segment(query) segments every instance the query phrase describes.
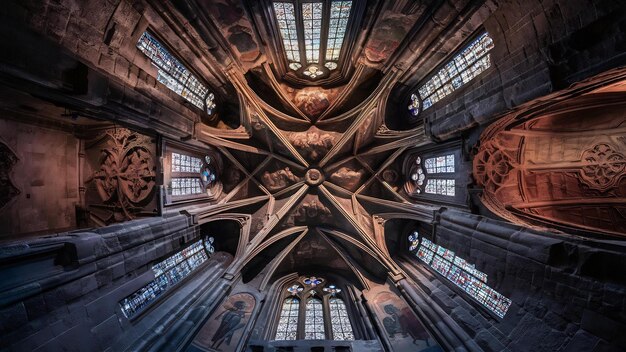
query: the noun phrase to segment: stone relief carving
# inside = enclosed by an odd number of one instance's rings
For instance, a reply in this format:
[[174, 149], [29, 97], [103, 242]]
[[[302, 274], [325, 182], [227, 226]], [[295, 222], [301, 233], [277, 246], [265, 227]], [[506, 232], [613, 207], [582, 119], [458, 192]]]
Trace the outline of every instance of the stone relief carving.
[[336, 94], [332, 94], [332, 92], [318, 87], [307, 87], [297, 91], [294, 97], [294, 102], [297, 108], [299, 109], [308, 116], [312, 118], [317, 118], [329, 107]]
[[134, 219], [154, 199], [156, 180], [156, 168], [154, 160], [154, 145], [148, 137], [123, 128], [106, 130], [89, 149], [98, 150], [97, 160], [91, 160], [94, 171], [85, 183], [94, 185], [102, 204], [89, 204], [93, 207], [109, 210], [110, 216], [103, 220], [107, 222]]
[[222, 33], [231, 45], [240, 60], [246, 62], [254, 62], [261, 54], [256, 41], [253, 36], [253, 27], [245, 13], [242, 2], [235, 0], [218, 0], [207, 3], [208, 14], [221, 24], [220, 29]]
[[474, 174], [477, 184], [489, 190], [493, 191], [505, 183], [510, 171], [513, 169], [512, 162], [506, 153], [499, 149], [499, 146], [494, 142], [488, 142], [479, 151], [475, 158]]
[[0, 210], [13, 199], [21, 193], [14, 185], [10, 177], [11, 170], [19, 160], [13, 151], [4, 143], [0, 142]]
[[313, 126], [309, 130], [301, 132], [293, 132], [288, 134], [288, 139], [297, 150], [306, 158], [313, 161], [318, 161], [329, 151], [339, 138], [339, 134], [335, 132], [323, 131]]
[[484, 205], [499, 216], [518, 224], [554, 227], [577, 228], [582, 230], [619, 235], [626, 234], [626, 187], [624, 147], [618, 142], [624, 137], [623, 129], [626, 119], [622, 114], [623, 105], [612, 105], [601, 110], [595, 109], [605, 97], [588, 95], [583, 98], [570, 98], [566, 100], [569, 111], [552, 113], [550, 108], [531, 114], [517, 111], [505, 116], [484, 131], [473, 161], [473, 176], [476, 183], [484, 189], [481, 198]]
[[273, 172], [265, 171], [262, 176], [262, 182], [265, 187], [272, 192], [274, 192], [285, 188], [299, 181], [298, 177], [292, 173], [288, 166], [284, 168]]
[[287, 225], [291, 226], [311, 223], [322, 224], [328, 222], [332, 217], [332, 212], [321, 202], [317, 196], [313, 195], [307, 195], [302, 202], [293, 209], [287, 220]]
[[348, 167], [342, 167], [335, 172], [330, 177], [331, 181], [347, 189], [351, 190], [356, 188], [360, 184], [361, 180], [365, 173], [365, 171], [361, 169], [359, 170], [354, 170]]
[[584, 164], [580, 170], [581, 179], [591, 188], [601, 191], [605, 191], [610, 188], [615, 186], [618, 181], [624, 176], [623, 172], [626, 165], [626, 160], [623, 154], [617, 151], [615, 147], [608, 143], [599, 143], [583, 151], [582, 161]]

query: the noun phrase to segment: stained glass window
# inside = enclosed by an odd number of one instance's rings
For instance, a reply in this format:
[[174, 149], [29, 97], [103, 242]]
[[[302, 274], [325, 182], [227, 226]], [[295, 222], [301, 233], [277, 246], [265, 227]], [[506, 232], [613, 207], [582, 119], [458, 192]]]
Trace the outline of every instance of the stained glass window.
[[319, 2], [313, 3], [302, 3], [302, 16], [304, 32], [304, 44], [307, 63], [319, 63], [319, 54], [321, 38], [322, 15], [323, 3]]
[[305, 327], [305, 339], [317, 339], [321, 340], [325, 339], [324, 321], [323, 314], [323, 306], [321, 300], [315, 297], [308, 299], [306, 304]]
[[330, 298], [329, 302], [332, 331], [334, 340], [354, 340], [354, 336], [349, 318], [345, 304], [342, 299], [338, 298]]
[[455, 159], [454, 154], [449, 154], [447, 155], [439, 156], [431, 158], [427, 158], [424, 162], [425, 167], [428, 174], [449, 173], [455, 172]]
[[493, 41], [488, 34], [485, 32], [472, 42], [464, 49], [460, 53], [454, 57], [425, 83], [418, 90], [423, 103], [423, 109], [426, 110], [435, 103], [470, 81], [491, 66], [490, 54], [488, 53], [494, 46]]
[[203, 163], [201, 159], [196, 157], [191, 156], [177, 153], [172, 153], [172, 161], [171, 168], [172, 166], [171, 172], [179, 172], [200, 173]]
[[171, 194], [174, 196], [190, 195], [203, 193], [203, 189], [200, 183], [200, 179], [192, 177], [185, 177], [181, 178], [177, 177], [171, 178]]
[[163, 293], [185, 278], [202, 264], [208, 260], [209, 256], [204, 249], [202, 239], [169, 257], [153, 265], [152, 269], [156, 278], [146, 285], [121, 301], [119, 303], [122, 311], [127, 318], [132, 317], [158, 298]]
[[208, 88], [204, 85], [176, 58], [157, 40], [147, 32], [145, 31], [135, 46], [149, 58], [158, 70], [157, 80], [176, 93], [181, 96], [194, 105], [201, 109], [205, 109], [209, 115], [216, 106], [209, 107], [208, 103], [205, 99], [208, 95]]
[[276, 335], [275, 338], [277, 340], [297, 340], [297, 332], [299, 309], [300, 299], [292, 297], [287, 297], [283, 302]]
[[455, 179], [429, 179], [425, 187], [425, 193], [440, 195], [451, 196], [455, 195]]
[[273, 2], [274, 10], [283, 42], [283, 44], [288, 61], [298, 65], [291, 66], [289, 67], [295, 70], [301, 68], [300, 59], [300, 50], [297, 35], [296, 19], [294, 11], [294, 4], [287, 2]]
[[[351, 8], [352, 2], [350, 1], [332, 1], [331, 6], [328, 36], [328, 40], [326, 50], [326, 61], [333, 61], [338, 60], [342, 46], [346, 30]], [[326, 66], [332, 70], [333, 68]], [[336, 69], [336, 64], [334, 66]]]
[[[352, 1], [341, 0], [309, 1], [293, 0], [295, 1], [281, 1], [273, 2], [274, 11], [285, 51], [288, 67], [293, 71], [299, 70], [304, 66], [301, 74], [311, 79], [316, 79], [338, 68], [338, 61], [344, 42], [348, 23], [352, 7]], [[321, 54], [321, 49], [325, 47], [326, 52]], [[322, 35], [323, 30], [326, 35]]]
[[416, 249], [419, 245], [419, 233], [416, 231], [415, 231], [408, 237], [409, 243], [409, 251], [412, 251]]
[[465, 259], [455, 256], [454, 252], [434, 243], [426, 238], [422, 238], [421, 245], [416, 254], [419, 259], [428, 264], [436, 271], [462, 289], [472, 297], [499, 316], [503, 318], [512, 302], [512, 301], [487, 285], [487, 275], [481, 271], [477, 270], [473, 264], [469, 264]]

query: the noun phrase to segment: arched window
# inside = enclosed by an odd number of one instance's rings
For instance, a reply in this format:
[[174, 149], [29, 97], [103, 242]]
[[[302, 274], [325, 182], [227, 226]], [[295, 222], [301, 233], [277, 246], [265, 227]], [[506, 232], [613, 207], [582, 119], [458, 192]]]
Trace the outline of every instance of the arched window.
[[354, 336], [348, 315], [347, 309], [345, 304], [341, 298], [336, 298], [334, 297], [329, 299], [330, 314], [333, 339], [336, 340], [354, 340]]
[[456, 193], [455, 191], [456, 187], [454, 178], [448, 178], [455, 175], [455, 158], [454, 154], [449, 154], [445, 155], [440, 155], [423, 160], [422, 166], [422, 158], [418, 156], [415, 160], [415, 164], [412, 166], [410, 178], [413, 184], [411, 188], [414, 193], [418, 194], [423, 193], [454, 197]]
[[456, 55], [447, 62], [425, 82], [418, 89], [419, 97], [415, 94], [411, 94], [411, 104], [407, 107], [413, 116], [417, 116], [421, 110], [426, 110], [434, 104], [469, 82], [486, 70], [491, 66], [491, 58], [489, 52], [495, 47], [492, 39], [488, 33], [484, 32], [466, 46]]
[[208, 88], [175, 57], [152, 35], [145, 31], [135, 46], [151, 60], [158, 70], [157, 80], [171, 90], [181, 96], [195, 106], [206, 111], [210, 116], [216, 107], [214, 94], [210, 92]]
[[278, 340], [297, 340], [297, 333], [299, 312], [300, 300], [294, 297], [289, 297], [284, 300], [283, 305], [281, 310], [279, 322], [275, 339]]
[[354, 334], [348, 314], [348, 309], [342, 298], [338, 296], [343, 290], [334, 285], [328, 285], [324, 278], [312, 277], [300, 277], [296, 283], [291, 283], [283, 294], [289, 296], [283, 302], [279, 317], [275, 336], [275, 340], [296, 340], [300, 339], [315, 340], [354, 340]]
[[326, 76], [332, 71], [338, 69], [340, 55], [352, 10], [352, 1], [346, 0], [322, 0], [318, 1], [298, 0], [273, 1], [274, 12], [280, 35], [288, 67], [299, 74], [312, 80]]
[[305, 339], [326, 339], [324, 326], [323, 305], [322, 300], [315, 298], [310, 298], [307, 302], [306, 307], [305, 330]]

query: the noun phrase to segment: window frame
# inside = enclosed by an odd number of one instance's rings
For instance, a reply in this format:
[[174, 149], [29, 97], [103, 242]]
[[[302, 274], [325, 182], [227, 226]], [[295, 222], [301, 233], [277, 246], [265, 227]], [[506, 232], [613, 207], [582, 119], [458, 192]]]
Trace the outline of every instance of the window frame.
[[209, 152], [209, 150], [194, 147], [177, 143], [176, 142], [164, 139], [162, 158], [164, 206], [169, 206], [189, 202], [193, 202], [208, 199], [210, 198], [206, 191], [196, 194], [184, 195], [172, 195], [172, 179], [177, 177], [188, 178], [196, 178], [200, 181], [200, 173], [188, 172], [172, 172], [172, 153], [177, 153], [198, 158], [202, 160]]
[[[464, 189], [463, 185], [470, 182], [471, 164], [462, 159], [462, 144], [457, 141], [424, 148], [415, 149], [408, 153], [404, 161], [403, 172], [405, 179], [405, 185], [404, 190], [411, 198], [422, 201], [426, 200], [435, 203], [467, 208], [466, 199], [468, 192]], [[427, 173], [425, 165], [426, 159], [449, 155], [454, 155], [454, 172], [434, 173]], [[455, 196], [450, 196], [424, 192], [428, 182], [436, 179], [450, 179], [454, 180]], [[411, 169], [414, 165], [415, 159], [419, 156], [421, 160], [420, 166], [425, 174], [425, 181], [421, 188], [421, 192], [411, 191], [407, 185], [414, 183], [411, 179]]]
[[[306, 306], [311, 298], [319, 298], [322, 302], [325, 340], [342, 341], [350, 341], [357, 340], [357, 326], [353, 318], [352, 309], [344, 294], [346, 288], [335, 285], [343, 291], [334, 295], [323, 291], [323, 288], [326, 287], [327, 281], [315, 287], [308, 286], [299, 280], [297, 281], [291, 281], [286, 285], [280, 287], [281, 293], [278, 297], [278, 307], [274, 313], [275, 323], [271, 330], [269, 339], [279, 341], [316, 341], [305, 339]], [[299, 306], [296, 340], [276, 340], [283, 303], [286, 298], [295, 298], [299, 299]], [[333, 336], [330, 307], [330, 298], [338, 298], [342, 300], [348, 312], [348, 317], [354, 340], [335, 340]], [[294, 296], [286, 290], [295, 284], [302, 286], [304, 290]], [[317, 293], [312, 297], [309, 292], [313, 290]]]
[[[210, 236], [201, 236], [188, 242], [183, 246], [147, 264], [149, 269], [144, 274], [152, 273], [147, 275], [150, 279], [135, 290], [127, 294], [116, 302], [117, 306], [115, 311], [120, 313], [122, 317], [131, 322], [139, 320], [146, 314], [159, 305], [179, 288], [182, 284], [198, 274], [210, 261], [215, 251], [211, 252], [207, 249], [206, 243]], [[136, 293], [147, 286], [159, 277], [165, 276], [167, 271], [173, 270], [173, 266], [157, 276], [153, 267], [157, 264], [162, 262], [171, 257], [188, 249], [200, 241], [200, 249], [193, 255], [197, 255], [200, 252], [204, 252], [207, 258], [201, 263], [178, 281], [168, 287], [160, 294], [150, 301], [144, 306], [138, 309], [129, 317], [122, 307], [122, 301], [131, 297]], [[183, 259], [187, 262], [191, 257]], [[211, 246], [215, 243], [211, 241]]]
[[[271, 41], [276, 49], [271, 51], [277, 56], [275, 62], [279, 76], [294, 84], [315, 85], [330, 83], [335, 83], [346, 78], [348, 71], [353, 70], [352, 66], [346, 63], [350, 58], [355, 45], [355, 38], [359, 33], [354, 21], [361, 21], [365, 8], [365, 2], [351, 0], [351, 7], [339, 55], [336, 60], [326, 60], [330, 25], [331, 4], [334, 0], [286, 0], [280, 1], [264, 0], [267, 9], [265, 13], [271, 30]], [[309, 63], [306, 59], [306, 51], [304, 47], [304, 34], [302, 18], [302, 3], [323, 2], [321, 33], [320, 31], [320, 57], [318, 63]], [[296, 71], [288, 66], [293, 62], [288, 60], [284, 44], [274, 7], [275, 2], [280, 3], [290, 3], [294, 5], [297, 38], [299, 44], [300, 66]], [[316, 65], [324, 74], [315, 78], [310, 78], [302, 73], [311, 65]], [[330, 70], [325, 66], [329, 61], [337, 64], [336, 68]]]
[[[448, 55], [423, 78], [419, 80], [417, 84], [410, 90], [411, 94], [407, 100], [408, 112], [411, 118], [417, 118], [428, 110], [434, 111], [432, 108], [438, 103], [445, 105], [449, 104], [454, 96], [460, 94], [470, 86], [478, 77], [483, 76], [486, 72], [490, 72], [494, 66], [493, 58], [490, 56], [490, 65], [489, 67], [466, 83], [463, 83], [461, 86], [429, 106], [428, 108], [424, 109], [424, 101], [433, 94], [423, 99], [418, 90], [434, 77], [458, 55], [470, 46], [476, 40], [480, 38], [483, 34], [487, 34], [494, 43], [495, 48], [495, 40], [485, 28], [479, 28], [456, 48], [452, 53]], [[418, 114], [412, 113], [410, 106], [414, 106], [418, 104]], [[475, 63], [486, 56], [491, 54], [492, 48], [474, 62]], [[413, 104], [412, 95], [417, 96], [417, 104]], [[459, 72], [457, 76], [462, 75]], [[447, 81], [445, 82], [450, 82], [454, 79]], [[465, 71], [470, 68], [468, 67]]]
[[[156, 68], [157, 74], [154, 78], [158, 83], [166, 88], [168, 92], [175, 94], [184, 106], [194, 109], [200, 110], [204, 116], [214, 116], [216, 108], [217, 98], [213, 89], [201, 75], [183, 58], [178, 54], [176, 50], [173, 50], [171, 45], [159, 35], [150, 26], [141, 31], [133, 46], [138, 52], [141, 55], [149, 62], [152, 67]], [[190, 73], [190, 75], [185, 82], [186, 83], [193, 77], [201, 84], [205, 86], [207, 90], [206, 94], [200, 98], [203, 107], [201, 108], [186, 99], [183, 95], [178, 93], [163, 83], [158, 80], [158, 71], [162, 69], [147, 55], [143, 51], [139, 49], [138, 45], [145, 32], [147, 33], [152, 37], [174, 58]], [[213, 106], [210, 114], [207, 110], [209, 109], [207, 102], [209, 100], [212, 102]], [[185, 88], [190, 89], [183, 83], [183, 92]], [[211, 94], [213, 95], [213, 99], [208, 99]], [[174, 78], [177, 82], [182, 83], [178, 79]]]

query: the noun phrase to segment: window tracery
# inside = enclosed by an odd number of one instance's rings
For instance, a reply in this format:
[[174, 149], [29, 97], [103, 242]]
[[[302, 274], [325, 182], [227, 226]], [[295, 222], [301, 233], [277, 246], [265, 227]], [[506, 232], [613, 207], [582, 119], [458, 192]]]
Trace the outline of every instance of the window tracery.
[[418, 238], [414, 238], [414, 234], [409, 235], [409, 250], [415, 253], [415, 256], [460, 288], [477, 301], [503, 319], [512, 301], [487, 285], [487, 275], [475, 268], [474, 264], [469, 264], [466, 260], [458, 256], [452, 251], [444, 247], [435, 244], [426, 238], [421, 237], [421, 245], [415, 246], [415, 241], [419, 241]]
[[214, 101], [215, 97], [213, 93], [209, 93], [209, 89], [160, 43], [156, 38], [146, 31], [140, 38], [136, 45], [139, 50], [151, 60], [158, 70], [157, 80], [168, 88], [188, 101], [195, 106], [206, 111], [207, 114], [211, 115], [216, 106]]
[[412, 103], [408, 108], [413, 116], [417, 116], [420, 110], [419, 101], [421, 101], [421, 110], [425, 110], [429, 108], [437, 102], [469, 82], [486, 70], [491, 66], [491, 58], [489, 52], [495, 47], [492, 39], [487, 32], [484, 32], [469, 44], [459, 53], [451, 59], [429, 79], [422, 85], [418, 88], [419, 98], [413, 93], [411, 97]]
[[273, 1], [273, 9], [289, 69], [296, 71], [312, 80], [327, 75], [338, 68], [338, 61], [341, 53], [352, 8], [352, 1], [330, 0], [312, 2], [297, 0], [292, 1]]
[[454, 154], [446, 154], [433, 157], [423, 160], [418, 155], [415, 159], [415, 163], [411, 168], [411, 173], [410, 177], [412, 184], [413, 192], [418, 194], [423, 193], [446, 196], [455, 196], [456, 181], [452, 178], [440, 178], [439, 174], [454, 174], [455, 170], [455, 158]]
[[322, 300], [314, 297], [308, 299], [306, 306], [305, 331], [305, 339], [310, 339], [321, 340], [325, 339], [324, 319], [323, 308]]
[[217, 176], [215, 168], [213, 164], [213, 160], [210, 155], [205, 155], [204, 157], [194, 156], [176, 152], [171, 152], [171, 167], [170, 192], [172, 196], [186, 196], [202, 194], [217, 180]]
[[297, 282], [290, 285], [285, 289], [280, 313], [276, 330], [275, 339], [280, 340], [312, 339], [319, 340], [329, 339], [340, 340], [354, 340], [354, 335], [348, 314], [348, 310], [343, 299], [339, 296], [342, 290], [333, 284], [327, 285], [327, 281], [323, 278], [312, 276], [308, 277], [300, 277]]
[[213, 237], [208, 237], [203, 240], [198, 240], [189, 246], [178, 252], [153, 265], [152, 270], [156, 278], [118, 303], [124, 315], [129, 319], [133, 317], [155, 301], [165, 292], [187, 277], [194, 271], [207, 261], [214, 251], [213, 244], [214, 240]]
[[278, 340], [296, 340], [297, 338], [298, 321], [300, 301], [298, 298], [293, 297], [289, 297], [284, 299], [283, 304], [280, 315], [279, 322], [275, 339]]

